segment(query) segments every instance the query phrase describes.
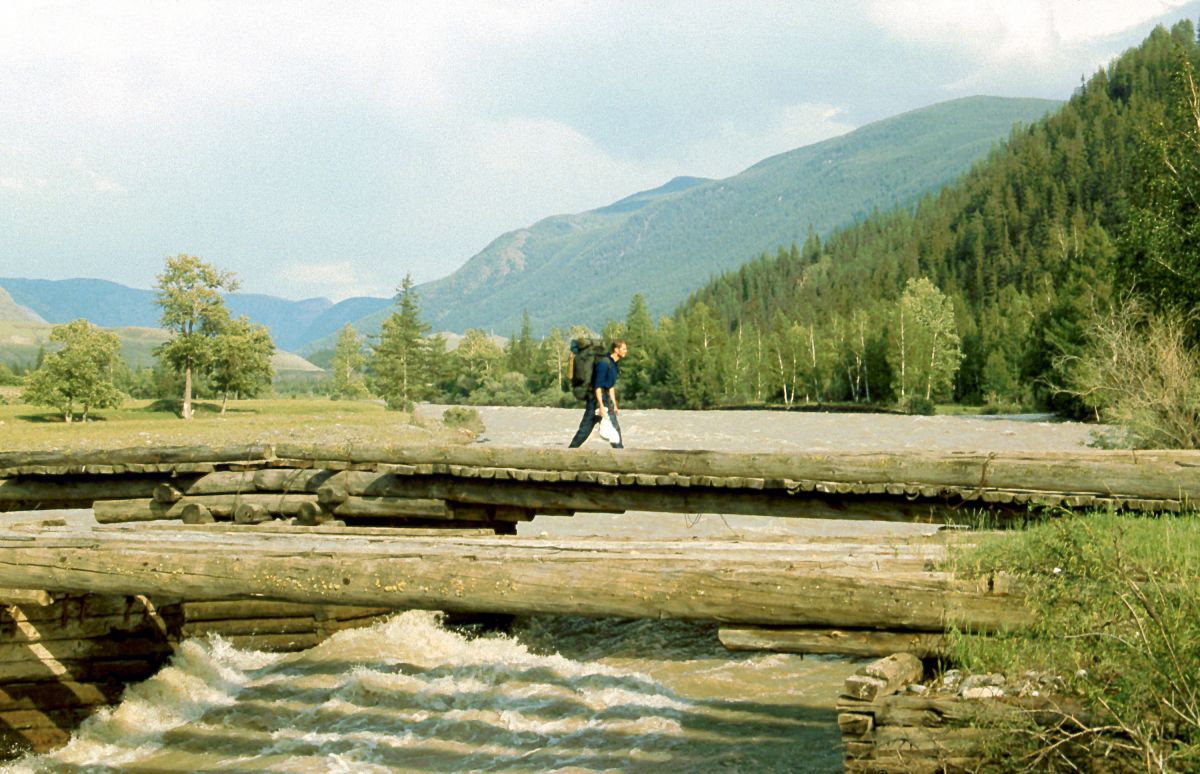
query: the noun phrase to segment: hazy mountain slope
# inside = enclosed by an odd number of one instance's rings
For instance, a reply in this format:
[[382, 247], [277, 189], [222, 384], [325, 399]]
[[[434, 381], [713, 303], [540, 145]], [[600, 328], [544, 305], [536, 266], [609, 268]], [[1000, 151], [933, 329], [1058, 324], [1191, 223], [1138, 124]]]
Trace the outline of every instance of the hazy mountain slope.
[[0, 321], [13, 322], [45, 322], [36, 313], [29, 309], [16, 303], [3, 287], [0, 287]]
[[[0, 278], [0, 292], [6, 291], [16, 304], [25, 306], [45, 321], [54, 324], [66, 323], [82, 317], [103, 328], [137, 327], [153, 328], [159, 325], [161, 310], [155, 303], [156, 291], [130, 288], [107, 280], [84, 278], [49, 280], [14, 278]], [[322, 298], [294, 301], [266, 295], [233, 293], [226, 296], [227, 306], [234, 317], [245, 315], [255, 322], [267, 326], [280, 350], [295, 349], [312, 337], [307, 331], [310, 325], [335, 307], [329, 300]], [[355, 308], [365, 314], [373, 308], [370, 304]]]
[[[53, 325], [42, 322], [14, 321], [0, 321], [0, 362], [15, 364], [32, 364], [36, 362], [38, 350], [44, 347], [48, 349], [52, 348], [49, 337]], [[120, 354], [125, 363], [134, 368], [154, 366], [155, 360], [153, 350], [167, 339], [167, 334], [163, 329], [133, 326], [110, 329], [118, 336], [120, 343]], [[286, 352], [278, 351], [271, 361], [277, 374], [292, 372], [316, 372], [321, 369], [297, 355]]]
[[[524, 309], [538, 331], [579, 322], [596, 326], [608, 319], [624, 317], [633, 293], [643, 292], [654, 313], [667, 312], [708, 279], [765, 251], [803, 240], [810, 224], [820, 233], [910, 200], [957, 177], [999, 141], [1007, 138], [1014, 124], [1036, 121], [1060, 103], [1045, 100], [974, 97], [936, 105], [868, 125], [846, 135], [766, 159], [733, 177], [715, 181], [683, 179], [591, 212], [547, 218], [529, 227], [502, 235], [449, 277], [417, 287], [421, 308], [435, 330], [461, 331], [474, 326], [502, 333], [517, 329]], [[355, 327], [374, 330], [386, 312], [360, 321]]]

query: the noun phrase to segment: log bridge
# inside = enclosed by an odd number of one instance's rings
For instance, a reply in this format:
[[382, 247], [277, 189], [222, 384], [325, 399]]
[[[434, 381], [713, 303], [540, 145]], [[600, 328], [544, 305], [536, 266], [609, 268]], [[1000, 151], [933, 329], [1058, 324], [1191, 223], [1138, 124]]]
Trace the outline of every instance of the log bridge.
[[700, 451], [424, 446], [361, 449], [302, 445], [253, 445], [224, 448], [190, 447], [57, 452], [0, 452], [0, 510], [91, 507], [100, 526], [80, 531], [56, 526], [0, 533], [0, 586], [58, 593], [138, 594], [173, 600], [259, 599], [290, 603], [517, 614], [537, 613], [706, 619], [728, 624], [721, 637], [732, 648], [871, 654], [937, 652], [948, 624], [983, 632], [1022, 624], [1020, 597], [1003, 578], [966, 582], [940, 569], [953, 535], [905, 542], [884, 538], [762, 542], [517, 538], [516, 525], [540, 514], [567, 515], [580, 512], [709, 513], [946, 523], [979, 521], [984, 510], [997, 522], [1035, 507], [1180, 511], [1200, 496], [1200, 452], [1081, 451], [1069, 454], [860, 453], [846, 454], [730, 453]]
[[730, 648], [867, 655], [940, 653], [948, 625], [982, 632], [1022, 626], [1029, 621], [1018, 588], [1003, 577], [963, 580], [944, 568], [951, 546], [973, 540], [978, 533], [954, 532], [907, 538], [797, 538], [773, 541], [517, 537], [516, 526], [537, 516], [597, 512], [756, 514], [792, 518], [861, 519], [931, 523], [979, 522], [981, 510], [999, 522], [1034, 508], [1106, 507], [1150, 512], [1187, 510], [1200, 494], [1200, 454], [1091, 451], [1068, 454], [788, 454], [458, 446], [363, 449], [296, 445], [254, 445], [222, 448], [193, 447], [0, 453], [0, 511], [91, 508], [99, 525], [73, 526], [60, 519], [0, 523], [0, 740], [21, 749], [53, 747], [90, 708], [115, 699], [121, 682], [149, 676], [181, 639], [215, 631], [244, 645], [281, 651], [309, 647], [340, 628], [367, 623], [391, 610], [415, 608], [487, 613], [686, 618], [720, 622], [720, 639]]

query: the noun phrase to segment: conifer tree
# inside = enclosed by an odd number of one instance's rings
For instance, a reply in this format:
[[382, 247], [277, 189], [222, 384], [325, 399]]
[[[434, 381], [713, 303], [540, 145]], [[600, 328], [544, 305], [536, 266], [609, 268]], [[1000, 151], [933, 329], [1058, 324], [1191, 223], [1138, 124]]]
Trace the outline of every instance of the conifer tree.
[[395, 299], [396, 308], [383, 322], [378, 341], [372, 345], [371, 380], [373, 391], [384, 399], [387, 407], [392, 410], [411, 411], [415, 401], [424, 398], [428, 390], [426, 345], [421, 338], [431, 329], [421, 319], [411, 275], [406, 275]]

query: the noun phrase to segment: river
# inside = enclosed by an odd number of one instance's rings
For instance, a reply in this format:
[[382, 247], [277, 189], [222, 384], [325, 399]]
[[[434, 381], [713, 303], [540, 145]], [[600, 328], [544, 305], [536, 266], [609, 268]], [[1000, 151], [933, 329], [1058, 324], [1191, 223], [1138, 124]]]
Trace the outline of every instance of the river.
[[[520, 620], [504, 634], [446, 628], [437, 613], [404, 612], [368, 628], [341, 632], [309, 651], [283, 655], [237, 650], [219, 637], [189, 640], [158, 675], [128, 689], [121, 703], [87, 720], [65, 748], [46, 756], [29, 756], [6, 767], [6, 771], [270, 771], [281, 772], [468, 771], [841, 772], [842, 752], [834, 707], [841, 684], [859, 665], [850, 659], [776, 654], [733, 654], [718, 645], [715, 625], [670, 621], [625, 621], [543, 617]], [[626, 447], [751, 451], [1072, 450], [1087, 446], [1095, 427], [1034, 417], [929, 417], [781, 412], [630, 411], [621, 416]], [[927, 526], [815, 520], [785, 520], [717, 514], [647, 518], [645, 513], [538, 518], [520, 527], [520, 534], [577, 535], [700, 536], [738, 541], [785, 540], [805, 534], [898, 534], [931, 529]], [[580, 412], [566, 409], [480, 408], [486, 429], [479, 442], [500, 445], [559, 446], [571, 438]], [[420, 415], [439, 416], [442, 406], [420, 406]]]

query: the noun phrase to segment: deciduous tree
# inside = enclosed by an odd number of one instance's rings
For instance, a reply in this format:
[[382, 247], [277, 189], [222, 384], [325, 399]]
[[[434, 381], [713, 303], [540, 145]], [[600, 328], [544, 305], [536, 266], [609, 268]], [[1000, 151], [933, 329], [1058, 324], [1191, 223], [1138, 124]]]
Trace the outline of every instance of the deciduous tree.
[[243, 316], [228, 323], [222, 332], [214, 339], [208, 373], [212, 385], [223, 393], [221, 413], [225, 413], [230, 393], [240, 397], [253, 397], [271, 382], [274, 372], [271, 360], [276, 348], [266, 327], [252, 322]]
[[363, 368], [366, 362], [366, 357], [363, 352], [363, 342], [352, 324], [346, 323], [340, 331], [336, 343], [331, 366], [333, 382], [331, 397], [335, 399], [352, 399], [364, 397], [368, 394], [363, 375]]
[[51, 341], [62, 345], [60, 349], [47, 353], [41, 365], [29, 378], [23, 397], [23, 401], [36, 405], [52, 406], [61, 412], [66, 422], [73, 421], [76, 404], [82, 408], [82, 420], [87, 421], [91, 409], [120, 406], [124, 396], [112, 385], [113, 371], [119, 360], [119, 340], [115, 333], [100, 329], [84, 319], [78, 319], [68, 324], [55, 326], [50, 335]]
[[191, 419], [193, 415], [192, 398], [194, 374], [208, 366], [212, 356], [213, 341], [229, 322], [229, 315], [220, 291], [235, 291], [239, 285], [231, 272], [221, 271], [193, 256], [182, 254], [174, 258], [167, 258], [165, 272], [157, 277], [158, 296], [156, 302], [162, 309], [161, 323], [171, 334], [171, 339], [156, 349], [156, 354], [184, 376], [182, 419]]

